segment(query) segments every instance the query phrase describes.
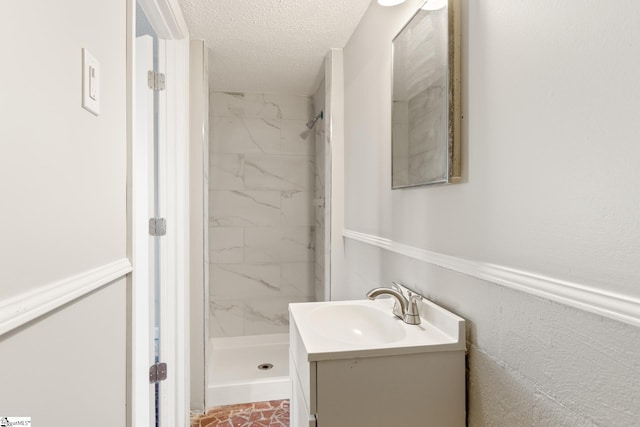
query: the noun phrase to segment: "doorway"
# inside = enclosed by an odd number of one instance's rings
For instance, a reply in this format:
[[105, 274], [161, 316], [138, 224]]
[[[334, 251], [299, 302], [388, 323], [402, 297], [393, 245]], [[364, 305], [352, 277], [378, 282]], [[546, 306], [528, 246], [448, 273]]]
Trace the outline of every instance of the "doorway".
[[129, 0], [129, 27], [130, 135], [129, 192], [130, 255], [132, 260], [131, 299], [130, 425], [137, 427], [183, 425], [188, 422], [188, 386], [187, 369], [188, 351], [185, 338], [188, 334], [188, 258], [188, 186], [188, 129], [186, 125], [188, 109], [188, 33], [178, 10], [167, 1]]

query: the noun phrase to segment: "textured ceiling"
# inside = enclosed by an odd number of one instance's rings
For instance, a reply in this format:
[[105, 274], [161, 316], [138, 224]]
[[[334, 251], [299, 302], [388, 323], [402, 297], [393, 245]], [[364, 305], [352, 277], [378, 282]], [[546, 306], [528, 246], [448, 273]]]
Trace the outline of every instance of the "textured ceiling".
[[192, 39], [204, 39], [209, 49], [210, 90], [297, 94], [295, 95], [312, 95], [321, 79], [323, 59], [329, 48], [343, 48], [372, 0], [179, 0]]

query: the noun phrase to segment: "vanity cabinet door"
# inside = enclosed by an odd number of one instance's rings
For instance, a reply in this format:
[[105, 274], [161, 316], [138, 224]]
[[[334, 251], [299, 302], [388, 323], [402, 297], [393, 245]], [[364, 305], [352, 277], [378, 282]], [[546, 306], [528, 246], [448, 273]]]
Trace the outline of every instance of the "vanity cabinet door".
[[316, 419], [315, 415], [311, 414], [308, 407], [305, 402], [303, 390], [298, 379], [297, 373], [294, 372], [294, 378], [292, 378], [292, 383], [291, 406], [290, 419], [291, 427], [316, 427]]
[[339, 427], [434, 426], [463, 427], [465, 423], [465, 351], [437, 352], [375, 357], [318, 361], [317, 365], [316, 400], [318, 425], [322, 427]]
[[316, 362], [308, 362], [308, 354], [300, 335], [294, 322], [290, 324], [290, 364], [291, 378], [292, 382], [298, 381], [304, 401], [310, 414], [314, 414], [317, 412], [316, 399]]

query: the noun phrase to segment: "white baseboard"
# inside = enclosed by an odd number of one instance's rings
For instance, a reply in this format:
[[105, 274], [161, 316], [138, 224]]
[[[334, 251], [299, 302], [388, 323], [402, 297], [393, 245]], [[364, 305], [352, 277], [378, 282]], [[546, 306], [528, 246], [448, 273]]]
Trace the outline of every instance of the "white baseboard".
[[632, 325], [640, 326], [640, 299], [630, 296], [602, 290], [584, 285], [498, 265], [474, 261], [447, 255], [407, 245], [377, 236], [345, 229], [343, 236], [350, 239], [371, 245], [435, 265], [492, 283], [514, 289], [596, 314]]
[[73, 276], [41, 286], [24, 293], [0, 302], [0, 336], [33, 320], [53, 310], [126, 275], [131, 271], [131, 264], [128, 259], [122, 259]]

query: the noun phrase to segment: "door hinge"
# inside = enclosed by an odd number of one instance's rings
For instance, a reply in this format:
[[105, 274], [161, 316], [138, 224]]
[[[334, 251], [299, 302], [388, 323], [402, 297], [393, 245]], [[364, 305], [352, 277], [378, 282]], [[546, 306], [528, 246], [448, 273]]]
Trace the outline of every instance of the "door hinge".
[[149, 234], [152, 236], [164, 236], [166, 233], [166, 218], [149, 218]]
[[152, 71], [148, 71], [148, 84], [149, 88], [155, 91], [161, 91], [165, 90], [165, 74]]
[[156, 383], [167, 379], [167, 363], [156, 363], [150, 367], [149, 372], [149, 383]]

